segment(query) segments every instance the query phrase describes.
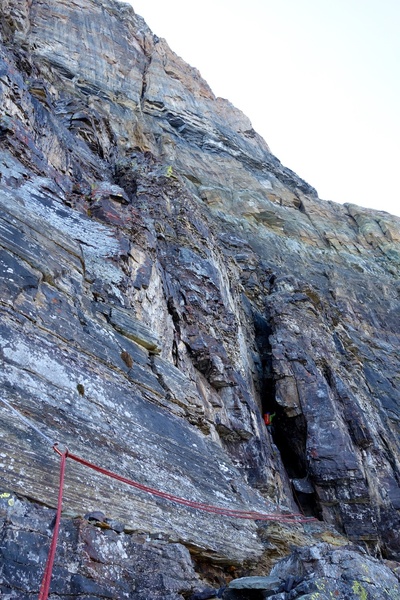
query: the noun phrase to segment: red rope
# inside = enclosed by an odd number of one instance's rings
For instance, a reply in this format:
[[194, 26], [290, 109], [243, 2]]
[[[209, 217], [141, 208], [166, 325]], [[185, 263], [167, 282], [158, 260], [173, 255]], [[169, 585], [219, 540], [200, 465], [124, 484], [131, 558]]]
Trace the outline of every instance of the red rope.
[[62, 453], [54, 447], [57, 453], [61, 455], [59, 491], [55, 524], [53, 532], [53, 535], [47, 560], [45, 570], [40, 589], [38, 600], [47, 600], [48, 598], [52, 573], [55, 556], [61, 516], [64, 480], [66, 461], [68, 454], [68, 450]]
[[38, 600], [47, 600], [48, 598], [53, 566], [54, 562], [61, 515], [64, 479], [66, 459], [69, 458], [102, 474], [157, 497], [163, 498], [175, 503], [211, 513], [218, 514], [234, 518], [253, 520], [276, 521], [284, 523], [296, 523], [316, 521], [314, 517], [306, 517], [298, 513], [283, 514], [279, 513], [272, 514], [232, 509], [210, 505], [203, 503], [182, 498], [139, 483], [98, 466], [76, 455], [69, 453], [67, 449], [63, 453], [55, 446], [52, 448], [61, 456], [59, 492], [55, 525], [51, 544], [39, 595]]
[[98, 466], [82, 458], [68, 452], [68, 458], [69, 458], [98, 472], [157, 497], [163, 498], [178, 504], [204, 511], [219, 514], [236, 518], [256, 520], [276, 520], [286, 522], [296, 522], [315, 521], [316, 519], [312, 517], [305, 517], [299, 513], [281, 514], [273, 514], [261, 513], [253, 511], [246, 511], [214, 506], [203, 503], [182, 498], [139, 483]]

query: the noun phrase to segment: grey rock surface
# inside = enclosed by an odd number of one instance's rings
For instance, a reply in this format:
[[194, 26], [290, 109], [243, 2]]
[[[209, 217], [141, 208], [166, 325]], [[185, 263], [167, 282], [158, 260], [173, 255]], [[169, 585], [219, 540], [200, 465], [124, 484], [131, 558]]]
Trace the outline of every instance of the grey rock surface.
[[[312, 548], [297, 549], [287, 558], [277, 563], [273, 569], [272, 574], [287, 581], [291, 578], [293, 579], [292, 587], [287, 598], [345, 598], [351, 600], [357, 600], [361, 598], [383, 600], [400, 598], [400, 587], [399, 580], [388, 566], [370, 556], [361, 554], [357, 548], [347, 547], [333, 548], [328, 544], [319, 544]], [[277, 600], [273, 595], [273, 600]]]
[[[198, 585], [198, 579], [191, 563], [189, 552], [186, 547], [178, 543], [169, 543], [165, 540], [151, 539], [146, 533], [128, 534], [117, 532], [110, 527], [106, 528], [94, 527], [88, 520], [78, 517], [62, 519], [57, 556], [53, 572], [52, 597], [65, 598], [130, 598], [134, 600], [166, 598], [178, 600]], [[22, 600], [37, 598], [40, 581], [37, 576], [38, 566], [46, 559], [46, 550], [49, 540], [53, 511], [37, 506], [29, 506], [12, 496], [6, 498], [0, 499], [2, 517], [6, 516], [6, 523], [3, 529], [0, 553], [2, 558], [1, 597], [5, 599], [18, 598]], [[154, 575], [150, 576], [149, 564]]]
[[[316, 543], [357, 544], [358, 571], [371, 566], [360, 547], [381, 558], [400, 561], [400, 424], [399, 311], [400, 219], [387, 213], [322, 201], [313, 188], [275, 158], [245, 116], [227, 101], [216, 97], [197, 72], [169, 49], [129, 6], [110, 0], [3, 0], [0, 4], [0, 396], [46, 436], [47, 440], [1, 402], [0, 498], [3, 503], [1, 594], [6, 598], [36, 598], [44, 565], [57, 494], [59, 461], [47, 439], [99, 465], [163, 492], [215, 506], [272, 513], [297, 512], [320, 520], [295, 525], [228, 518], [183, 507], [133, 489], [67, 461], [63, 525], [53, 591], [59, 598], [184, 598], [222, 588], [241, 576], [267, 576], [273, 564], [297, 546], [312, 553]], [[370, 585], [380, 585], [389, 572], [373, 567]], [[275, 412], [272, 425], [266, 428], [261, 415]], [[340, 557], [340, 577], [347, 578], [345, 561]], [[327, 594], [309, 587], [302, 594]]]

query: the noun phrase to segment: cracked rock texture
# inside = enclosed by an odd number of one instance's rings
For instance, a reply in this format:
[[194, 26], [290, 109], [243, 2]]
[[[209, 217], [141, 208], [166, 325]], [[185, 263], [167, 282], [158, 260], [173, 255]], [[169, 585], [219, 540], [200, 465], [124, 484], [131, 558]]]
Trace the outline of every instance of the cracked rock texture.
[[[400, 219], [382, 212], [320, 200], [315, 190], [273, 156], [247, 118], [226, 100], [216, 98], [199, 73], [171, 51], [129, 6], [110, 0], [0, 0], [0, 323], [1, 397], [52, 440], [95, 463], [154, 488], [199, 502], [242, 510], [303, 512], [319, 521], [294, 525], [238, 520], [192, 510], [146, 494], [68, 461], [61, 532], [51, 592], [53, 598], [205, 599], [213, 597], [235, 577], [266, 576], [280, 558], [294, 568], [278, 567], [283, 587], [274, 598], [400, 598], [396, 572], [400, 556], [400, 371], [399, 367]], [[44, 438], [1, 402], [0, 505], [2, 515], [0, 593], [6, 599], [36, 599], [45, 563], [58, 491], [58, 458]], [[312, 576], [309, 566], [319, 553], [326, 557]], [[275, 412], [271, 427], [266, 428], [261, 415]], [[237, 597], [260, 593], [235, 590]], [[363, 568], [370, 580], [359, 579]]]

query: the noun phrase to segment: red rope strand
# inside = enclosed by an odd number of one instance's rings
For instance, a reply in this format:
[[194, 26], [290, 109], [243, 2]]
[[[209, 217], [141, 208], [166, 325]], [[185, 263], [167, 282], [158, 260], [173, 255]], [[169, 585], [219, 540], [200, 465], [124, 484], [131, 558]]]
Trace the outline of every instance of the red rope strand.
[[214, 506], [203, 503], [182, 498], [150, 487], [137, 482], [98, 466], [74, 454], [68, 453], [69, 458], [102, 474], [117, 480], [154, 496], [169, 500], [175, 503], [207, 512], [219, 514], [236, 518], [256, 520], [277, 520], [285, 522], [298, 522], [315, 521], [316, 519], [312, 517], [305, 517], [299, 513], [281, 514], [270, 514], [251, 511], [247, 511]]
[[59, 493], [58, 498], [56, 518], [54, 530], [38, 600], [48, 600], [51, 579], [54, 562], [61, 515], [66, 459], [69, 458], [102, 474], [157, 497], [165, 499], [175, 503], [206, 512], [223, 515], [228, 517], [252, 520], [277, 521], [283, 523], [298, 523], [316, 521], [314, 517], [306, 517], [299, 513], [290, 513], [286, 514], [278, 513], [263, 513], [255, 511], [246, 511], [215, 506], [182, 498], [169, 493], [160, 491], [120, 475], [98, 466], [76, 455], [72, 454], [67, 450], [61, 452], [55, 444], [53, 448], [55, 452], [61, 456]]
[[54, 447], [57, 453], [61, 455], [60, 472], [59, 489], [56, 518], [53, 535], [46, 564], [45, 570], [40, 589], [38, 600], [47, 600], [48, 598], [52, 573], [54, 563], [61, 516], [63, 493], [66, 459], [68, 455], [68, 450], [62, 453]]

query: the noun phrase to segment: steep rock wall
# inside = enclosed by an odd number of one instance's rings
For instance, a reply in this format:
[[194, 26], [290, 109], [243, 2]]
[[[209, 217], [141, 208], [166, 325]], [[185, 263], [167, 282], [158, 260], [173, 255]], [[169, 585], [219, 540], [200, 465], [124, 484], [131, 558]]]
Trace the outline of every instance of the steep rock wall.
[[[284, 506], [325, 520], [297, 536], [301, 546], [322, 535], [341, 543], [331, 527], [391, 559], [399, 559], [399, 306], [400, 220], [385, 213], [320, 200], [312, 187], [279, 163], [242, 113], [214, 95], [197, 71], [178, 58], [129, 7], [109, 1], [50, 2], [2, 2], [0, 155], [1, 251], [1, 376], [3, 397], [49, 436], [94, 461], [157, 488], [211, 504], [268, 511]], [[80, 518], [96, 510], [117, 526], [109, 536], [149, 536], [143, 551], [167, 556], [164, 566], [180, 551], [186, 565], [171, 583], [152, 582], [153, 592], [179, 598], [200, 584], [186, 551], [215, 565], [263, 564], [286, 552], [293, 535], [282, 531], [283, 544], [275, 544], [272, 526], [259, 533], [254, 522], [242, 522], [191, 512], [108, 482], [74, 465], [68, 472], [65, 506], [75, 521], [66, 521], [81, 547], [92, 526]], [[6, 497], [3, 549], [26, 531], [35, 531], [34, 547], [45, 534], [47, 508], [31, 507], [26, 499], [54, 508], [57, 491], [57, 459], [41, 439], [2, 405], [2, 484]], [[19, 589], [32, 594], [44, 556], [18, 571], [21, 557], [11, 559], [2, 592]], [[67, 578], [72, 593], [100, 594], [105, 580], [95, 578], [90, 562], [66, 570], [88, 569], [84, 576], [100, 588]], [[150, 598], [144, 583], [114, 592], [114, 597]], [[273, 428], [266, 430], [261, 417], [264, 411], [276, 412]]]

